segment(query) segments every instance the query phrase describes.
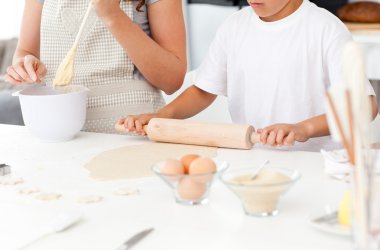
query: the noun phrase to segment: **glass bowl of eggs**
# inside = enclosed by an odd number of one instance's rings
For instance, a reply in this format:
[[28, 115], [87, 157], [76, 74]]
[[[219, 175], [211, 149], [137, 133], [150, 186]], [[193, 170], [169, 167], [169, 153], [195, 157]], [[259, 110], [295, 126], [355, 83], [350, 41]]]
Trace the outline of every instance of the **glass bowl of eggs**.
[[216, 177], [228, 168], [228, 162], [223, 162], [219, 163], [209, 158], [193, 154], [189, 155], [185, 155], [179, 160], [172, 158], [156, 163], [152, 168], [153, 172], [163, 180], [173, 191], [176, 202], [185, 205], [192, 205], [205, 204], [208, 202], [208, 198], [211, 186]]

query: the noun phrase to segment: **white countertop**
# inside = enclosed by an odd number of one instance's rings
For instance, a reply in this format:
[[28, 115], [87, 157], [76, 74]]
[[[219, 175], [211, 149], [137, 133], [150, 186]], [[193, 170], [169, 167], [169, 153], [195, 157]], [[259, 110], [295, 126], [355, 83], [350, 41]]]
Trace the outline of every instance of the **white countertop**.
[[[323, 172], [323, 162], [320, 154], [305, 152], [286, 152], [263, 150], [240, 150], [218, 149], [218, 159], [230, 161], [231, 168], [245, 167], [260, 163], [266, 159], [270, 159], [272, 164], [284, 167], [299, 169], [303, 177], [285, 196], [281, 203], [280, 212], [277, 216], [269, 218], [253, 218], [245, 215], [237, 198], [218, 179], [212, 188], [209, 204], [193, 207], [176, 204], [170, 190], [162, 181], [155, 177], [132, 180], [100, 182], [90, 179], [83, 165], [95, 155], [105, 150], [133, 144], [150, 143], [147, 139], [134, 137], [88, 133], [80, 133], [73, 141], [49, 144], [40, 142], [30, 136], [25, 127], [0, 125], [0, 163], [6, 163], [12, 166], [13, 176], [24, 177], [24, 184], [11, 187], [0, 186], [0, 249], [5, 250], [13, 243], [59, 212], [69, 210], [78, 210], [83, 212], [84, 218], [81, 222], [66, 231], [45, 237], [26, 249], [52, 250], [69, 249], [113, 250], [133, 234], [148, 227], [155, 227], [154, 232], [136, 245], [133, 250], [163, 249], [168, 250], [199, 249], [289, 249], [293, 250], [318, 249], [346, 250], [352, 248], [349, 237], [337, 236], [318, 231], [308, 224], [309, 215], [327, 204], [336, 205], [342, 196], [345, 185], [327, 177]], [[54, 191], [64, 194], [59, 201], [39, 201], [29, 196], [19, 195], [16, 191], [25, 186], [34, 186], [46, 191]], [[111, 194], [116, 188], [129, 186], [140, 188], [141, 195], [118, 197]], [[81, 205], [76, 202], [77, 197], [89, 194], [103, 195], [104, 200], [98, 204]]]

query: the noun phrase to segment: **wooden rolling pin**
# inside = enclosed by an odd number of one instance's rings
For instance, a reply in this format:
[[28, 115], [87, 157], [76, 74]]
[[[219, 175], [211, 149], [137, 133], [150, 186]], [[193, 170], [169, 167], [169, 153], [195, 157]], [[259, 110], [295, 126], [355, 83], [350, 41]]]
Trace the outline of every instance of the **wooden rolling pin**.
[[[251, 149], [255, 143], [260, 142], [260, 135], [256, 133], [254, 127], [250, 125], [229, 124], [221, 123], [211, 123], [172, 119], [154, 118], [150, 120], [148, 125], [144, 126], [144, 130], [145, 130], [149, 139], [153, 141], [161, 142], [185, 144], [230, 148], [243, 149]], [[117, 131], [124, 132], [126, 131], [124, 125], [116, 124], [115, 128]]]

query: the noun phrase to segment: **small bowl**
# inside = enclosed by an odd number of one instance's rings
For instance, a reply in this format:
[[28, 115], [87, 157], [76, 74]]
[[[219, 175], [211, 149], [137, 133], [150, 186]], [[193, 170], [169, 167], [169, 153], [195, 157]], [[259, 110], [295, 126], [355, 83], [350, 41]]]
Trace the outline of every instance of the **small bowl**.
[[208, 198], [210, 191], [211, 186], [216, 177], [226, 170], [229, 167], [227, 162], [216, 163], [217, 167], [217, 171], [215, 172], [204, 174], [165, 174], [160, 172], [160, 169], [164, 162], [160, 162], [152, 166], [153, 172], [163, 180], [173, 191], [176, 202], [180, 204], [187, 205], [193, 205], [204, 204], [208, 203]]
[[249, 179], [256, 170], [255, 168], [246, 168], [227, 171], [221, 177], [222, 182], [237, 195], [242, 203], [245, 213], [250, 216], [264, 217], [278, 214], [278, 204], [280, 199], [283, 195], [301, 176], [299, 172], [295, 170], [275, 167], [268, 167], [260, 172], [260, 175], [265, 174], [267, 178], [273, 178], [278, 177], [282, 179], [275, 181], [268, 179], [262, 179], [258, 176], [251, 184]]
[[58, 87], [54, 88], [46, 86], [37, 86], [25, 89], [15, 93], [12, 95], [19, 97], [23, 117], [25, 125], [34, 136], [45, 142], [58, 142], [70, 140], [81, 130], [84, 125], [86, 118], [86, 110], [88, 89], [82, 86], [76, 85], [71, 85], [67, 87]]

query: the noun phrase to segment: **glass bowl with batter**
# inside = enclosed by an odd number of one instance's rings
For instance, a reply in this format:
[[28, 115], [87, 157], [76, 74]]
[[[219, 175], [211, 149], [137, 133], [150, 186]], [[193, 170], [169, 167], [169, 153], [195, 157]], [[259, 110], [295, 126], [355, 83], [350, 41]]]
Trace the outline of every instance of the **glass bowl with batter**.
[[278, 212], [278, 206], [280, 198], [284, 195], [295, 182], [300, 179], [301, 175], [297, 170], [275, 167], [267, 167], [260, 171], [260, 172], [256, 177], [252, 179], [253, 175], [257, 172], [255, 168], [248, 168], [236, 169], [227, 171], [221, 175], [221, 180], [231, 191], [237, 195], [241, 202], [244, 210], [247, 215], [252, 216], [263, 217], [276, 215]]

